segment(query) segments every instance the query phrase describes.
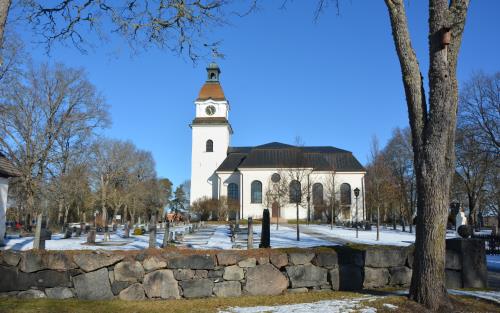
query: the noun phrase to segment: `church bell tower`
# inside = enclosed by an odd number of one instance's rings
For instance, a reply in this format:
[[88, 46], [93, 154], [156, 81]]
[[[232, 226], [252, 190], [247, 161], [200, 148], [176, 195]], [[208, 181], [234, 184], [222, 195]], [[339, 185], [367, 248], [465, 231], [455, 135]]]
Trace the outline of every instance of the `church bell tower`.
[[228, 120], [228, 115], [230, 107], [219, 81], [221, 71], [216, 63], [210, 63], [207, 68], [207, 79], [200, 91], [198, 97], [195, 101], [195, 117], [190, 126], [192, 130], [191, 185], [191, 204], [198, 199], [206, 197], [215, 199], [219, 196], [218, 183], [218, 179], [215, 171], [226, 157], [232, 132], [232, 128]]

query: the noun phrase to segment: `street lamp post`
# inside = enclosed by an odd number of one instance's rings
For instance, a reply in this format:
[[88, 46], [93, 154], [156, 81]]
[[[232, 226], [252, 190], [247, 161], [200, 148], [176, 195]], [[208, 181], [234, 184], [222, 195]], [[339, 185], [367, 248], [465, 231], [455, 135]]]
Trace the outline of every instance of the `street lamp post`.
[[358, 199], [360, 191], [360, 189], [359, 188], [355, 188], [354, 191], [354, 193], [356, 201], [356, 238], [358, 238]]

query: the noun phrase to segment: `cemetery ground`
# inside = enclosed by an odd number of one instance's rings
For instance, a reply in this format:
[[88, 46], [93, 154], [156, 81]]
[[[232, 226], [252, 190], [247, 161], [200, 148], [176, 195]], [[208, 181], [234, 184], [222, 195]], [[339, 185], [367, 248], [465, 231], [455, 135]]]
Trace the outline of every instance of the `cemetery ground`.
[[[0, 312], [4, 313], [15, 312], [29, 313], [36, 312], [66, 312], [70, 313], [89, 312], [158, 312], [167, 313], [171, 312], [182, 313], [194, 312], [209, 313], [255, 313], [259, 312], [280, 313], [293, 313], [326, 312], [334, 313], [347, 312], [379, 313], [396, 312], [406, 313], [427, 312], [424, 308], [412, 301], [408, 300], [406, 296], [389, 290], [385, 291], [368, 291], [361, 293], [335, 291], [311, 292], [302, 294], [290, 293], [277, 296], [246, 296], [234, 298], [217, 298], [182, 300], [134, 301], [122, 301], [118, 300], [106, 301], [60, 300], [38, 299], [0, 299]], [[454, 312], [498, 312], [500, 308], [498, 303], [469, 296], [450, 295], [450, 299], [455, 308]]]

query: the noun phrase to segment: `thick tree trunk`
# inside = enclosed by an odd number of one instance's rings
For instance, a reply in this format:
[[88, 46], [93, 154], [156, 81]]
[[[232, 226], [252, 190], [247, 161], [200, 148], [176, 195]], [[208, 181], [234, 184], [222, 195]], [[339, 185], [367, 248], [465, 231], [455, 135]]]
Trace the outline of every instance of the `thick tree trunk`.
[[[458, 96], [458, 90], [456, 78], [456, 66], [469, 0], [429, 0], [429, 52], [430, 56], [429, 75], [429, 107], [427, 108], [422, 76], [416, 55], [411, 43], [403, 0], [385, 0], [389, 13], [394, 41], [402, 72], [411, 129], [417, 189], [417, 222], [414, 265], [410, 291], [410, 298], [433, 310], [438, 310], [441, 306], [449, 304], [444, 284], [445, 264], [445, 238], [451, 176], [454, 165], [454, 142]], [[451, 40], [447, 43], [443, 42], [444, 35], [450, 31]]]

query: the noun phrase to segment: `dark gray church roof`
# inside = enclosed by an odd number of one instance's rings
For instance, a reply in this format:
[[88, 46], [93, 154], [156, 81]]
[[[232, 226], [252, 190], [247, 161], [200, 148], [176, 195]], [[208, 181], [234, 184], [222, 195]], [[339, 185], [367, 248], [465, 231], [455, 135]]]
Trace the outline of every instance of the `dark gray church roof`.
[[290, 168], [301, 167], [312, 168], [318, 171], [322, 171], [334, 170], [339, 172], [366, 171], [363, 167], [350, 151], [345, 150], [329, 146], [315, 146], [307, 147], [295, 146], [276, 142], [273, 142], [262, 145], [253, 147], [230, 147], [226, 158], [216, 171], [234, 171], [240, 168]]

